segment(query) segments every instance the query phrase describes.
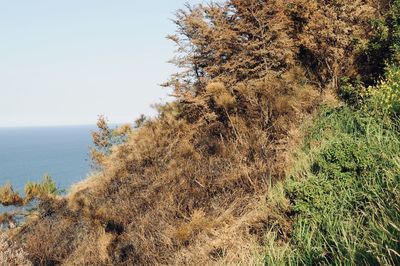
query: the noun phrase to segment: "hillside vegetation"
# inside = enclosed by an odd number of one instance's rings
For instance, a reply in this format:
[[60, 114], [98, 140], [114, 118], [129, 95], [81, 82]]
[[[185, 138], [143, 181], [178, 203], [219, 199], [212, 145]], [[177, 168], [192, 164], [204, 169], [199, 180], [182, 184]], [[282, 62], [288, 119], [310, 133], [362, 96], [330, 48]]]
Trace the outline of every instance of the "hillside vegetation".
[[329, 1], [317, 0], [228, 0], [223, 3], [213, 3], [186, 7], [176, 13], [177, 33], [167, 37], [177, 44], [176, 56], [171, 62], [181, 69], [163, 85], [172, 89], [175, 101], [157, 107], [158, 115], [155, 119], [140, 118], [133, 127], [126, 126], [112, 130], [103, 117], [98, 121], [99, 131], [93, 134], [94, 146], [92, 156], [96, 171], [91, 177], [73, 187], [66, 197], [41, 197], [37, 215], [9, 233], [9, 240], [35, 265], [244, 265], [383, 264], [397, 265], [400, 259], [400, 194], [398, 185], [400, 176], [400, 149], [398, 117], [400, 105], [400, 0]]

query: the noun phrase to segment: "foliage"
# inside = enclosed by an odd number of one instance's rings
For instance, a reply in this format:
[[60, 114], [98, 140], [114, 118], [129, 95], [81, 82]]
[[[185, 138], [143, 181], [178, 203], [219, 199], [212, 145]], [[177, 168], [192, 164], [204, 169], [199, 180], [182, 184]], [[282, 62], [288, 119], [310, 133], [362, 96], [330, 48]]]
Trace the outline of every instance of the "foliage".
[[36, 183], [30, 182], [26, 184], [24, 189], [25, 195], [25, 202], [29, 202], [33, 199], [44, 199], [47, 197], [56, 196], [54, 195], [59, 195], [61, 192], [57, 187], [55, 182], [53, 180], [49, 175], [44, 175], [41, 183]]
[[[52, 178], [48, 175], [44, 175], [42, 183], [36, 183], [30, 182], [26, 184], [24, 189], [25, 197], [21, 197], [18, 191], [14, 191], [12, 185], [8, 183], [0, 188], [0, 202], [3, 206], [7, 206], [22, 207], [28, 205], [32, 200], [37, 199], [41, 201], [45, 201], [50, 200], [54, 198], [54, 196], [59, 195], [62, 191], [58, 189], [55, 183]], [[0, 224], [11, 227], [15, 227], [16, 223], [16, 216], [26, 214], [26, 210], [18, 211], [15, 210], [11, 213], [5, 212], [0, 215]]]
[[372, 86], [376, 85], [384, 76], [387, 71], [386, 68], [392, 68], [400, 64], [400, 0], [394, 0], [387, 4], [383, 2], [381, 4], [386, 10], [383, 16], [375, 18], [371, 20], [371, 35], [368, 41], [360, 44], [359, 52], [356, 60], [358, 67], [356, 75], [343, 77], [340, 83], [339, 96], [347, 103], [354, 106], [359, 107], [367, 96], [372, 96], [365, 92]]
[[[214, 3], [192, 7], [188, 5], [185, 9], [179, 10], [175, 22], [177, 26], [177, 34], [168, 37], [178, 46], [177, 55], [172, 62], [185, 70], [181, 73], [172, 77], [171, 84], [179, 94], [186, 91], [193, 91], [197, 93], [204, 89], [204, 85], [211, 80], [216, 80], [230, 85], [236, 82], [252, 79], [263, 78], [268, 71], [279, 71], [293, 64], [295, 53], [294, 44], [289, 35], [290, 27], [290, 20], [285, 14], [285, 3], [281, 1], [270, 1], [266, 2], [233, 0], [220, 4]], [[178, 83], [174, 81], [178, 77]]]
[[333, 1], [311, 0], [274, 1], [240, 0], [228, 0], [221, 4], [215, 3], [188, 7], [177, 12], [177, 34], [168, 37], [177, 44], [177, 54], [172, 62], [183, 70], [172, 78], [166, 85], [172, 86], [178, 98], [188, 93], [201, 94], [208, 82], [224, 82], [227, 86], [248, 80], [264, 79], [265, 75], [278, 75], [295, 66], [301, 65], [311, 82], [322, 88], [328, 85], [336, 88], [339, 78], [344, 75], [353, 76], [357, 74], [357, 66], [356, 61], [359, 44], [367, 42], [368, 34], [370, 30], [369, 19], [378, 17], [379, 1], [353, 1], [337, 0]]
[[[110, 154], [113, 146], [122, 144], [126, 139], [132, 128], [128, 125], [123, 125], [114, 129], [110, 128], [105, 117], [104, 116], [100, 116], [97, 122], [98, 132], [92, 132], [92, 138], [94, 146], [91, 150], [91, 155], [92, 159], [97, 166], [101, 166], [102, 161], [104, 157]], [[143, 116], [138, 119], [137, 123], [144, 123], [145, 118]]]
[[372, 29], [373, 31], [372, 36], [366, 45], [361, 55], [359, 61], [362, 78], [366, 86], [372, 85], [378, 81], [382, 77], [385, 72], [385, 68], [387, 64], [400, 64], [400, 0], [392, 0], [390, 2], [389, 9], [382, 18], [374, 19], [372, 21]]
[[16, 205], [21, 205], [23, 201], [18, 192], [15, 191], [10, 183], [7, 183], [0, 188], [0, 202], [3, 206]]
[[347, 102], [346, 103], [356, 108], [360, 108], [374, 116], [378, 116], [383, 119], [398, 117], [400, 109], [400, 69], [399, 65], [393, 64], [385, 66], [385, 73], [375, 86], [369, 86], [367, 87], [359, 80], [351, 82], [349, 78], [343, 78], [341, 88], [338, 95]]
[[352, 80], [348, 77], [343, 77], [340, 83], [340, 87], [338, 91], [338, 96], [348, 104], [348, 105], [356, 107], [356, 108], [361, 106], [363, 102], [365, 98], [365, 88], [363, 85], [362, 81], [358, 79]]
[[365, 90], [364, 97], [369, 102], [365, 106], [367, 110], [371, 112], [373, 115], [377, 115], [381, 117], [388, 117], [397, 118], [400, 114], [400, 66], [393, 65], [386, 68], [385, 79], [381, 81], [374, 87], [370, 87]]
[[[377, 265], [376, 264], [394, 265], [400, 262], [400, 246], [398, 240], [400, 236], [400, 192], [398, 187], [400, 167], [400, 137], [395, 127], [389, 128], [377, 119], [361, 111], [352, 111], [346, 107], [336, 109], [326, 109], [317, 119], [305, 140], [304, 146], [296, 158], [307, 163], [299, 165], [285, 185], [287, 197], [292, 201], [292, 208], [296, 215], [290, 246], [282, 252], [286, 255], [279, 258], [291, 264]], [[266, 261], [275, 261], [278, 257], [271, 257], [267, 256]]]
[[358, 0], [354, 1], [340, 0], [328, 1], [310, 0], [295, 0], [290, 2], [289, 9], [291, 17], [293, 21], [295, 41], [298, 49], [298, 59], [306, 70], [309, 78], [323, 89], [328, 86], [337, 89], [341, 77], [345, 76], [354, 77], [358, 75], [357, 64], [357, 55], [361, 45], [368, 41], [370, 29], [369, 22], [371, 18], [377, 18], [379, 7], [382, 1], [362, 1]]

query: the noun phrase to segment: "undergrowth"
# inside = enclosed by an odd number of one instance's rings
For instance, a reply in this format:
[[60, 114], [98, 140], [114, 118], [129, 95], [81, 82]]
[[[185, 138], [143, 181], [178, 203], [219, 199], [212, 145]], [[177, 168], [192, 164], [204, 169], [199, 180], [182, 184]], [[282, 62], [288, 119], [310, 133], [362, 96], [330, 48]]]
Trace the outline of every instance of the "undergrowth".
[[294, 217], [294, 225], [290, 242], [279, 244], [273, 232], [267, 235], [267, 243], [273, 243], [267, 247], [265, 263], [269, 265], [282, 264], [297, 265], [301, 264], [310, 265], [320, 264], [329, 265], [396, 265], [400, 264], [400, 173], [400, 135], [398, 130], [399, 122], [393, 111], [388, 112], [389, 107], [398, 105], [398, 98], [392, 97], [384, 104], [376, 105], [381, 101], [381, 97], [389, 92], [398, 93], [397, 79], [398, 69], [392, 68], [388, 72], [387, 79], [374, 88], [363, 108], [356, 110], [344, 106], [335, 108], [323, 108], [319, 115], [315, 118], [313, 126], [309, 129], [301, 149], [294, 156], [293, 172], [284, 183], [284, 195], [290, 200]]

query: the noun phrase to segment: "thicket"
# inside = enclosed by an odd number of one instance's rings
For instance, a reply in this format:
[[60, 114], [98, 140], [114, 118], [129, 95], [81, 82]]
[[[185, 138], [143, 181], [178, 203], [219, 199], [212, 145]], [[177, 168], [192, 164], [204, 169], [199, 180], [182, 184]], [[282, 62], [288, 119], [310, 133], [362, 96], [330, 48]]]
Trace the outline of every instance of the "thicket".
[[394, 33], [400, 29], [399, 10], [399, 1], [394, 1], [381, 25], [386, 28], [388, 33], [384, 39], [373, 36], [367, 50], [368, 54], [372, 47], [375, 52], [384, 47], [380, 52], [381, 57], [373, 60], [378, 63], [373, 75], [375, 86], [366, 87], [364, 82], [353, 85], [345, 84], [341, 91], [345, 90], [357, 97], [346, 97], [352, 105], [333, 108], [323, 108], [314, 120], [312, 127], [308, 129], [302, 145], [298, 151], [294, 153], [292, 171], [285, 182], [280, 184], [278, 192], [281, 201], [290, 201], [292, 205], [285, 210], [293, 213], [293, 229], [290, 242], [281, 242], [274, 227], [266, 235], [267, 239], [265, 264], [270, 265], [282, 264], [289, 265], [398, 265], [400, 261], [400, 196], [399, 183], [400, 163], [399, 151], [400, 147], [399, 116], [400, 71], [397, 59], [399, 52], [396, 47], [400, 46], [400, 41]]
[[372, 35], [363, 50], [363, 52], [360, 56], [360, 70], [363, 83], [367, 86], [372, 85], [379, 81], [385, 72], [385, 68], [389, 64], [399, 65], [400, 61], [400, 1], [395, 0], [389, 2], [388, 10], [382, 18], [371, 20], [372, 30]]
[[397, 119], [393, 124], [385, 123], [378, 117], [344, 107], [324, 109], [316, 119], [315, 123], [309, 132], [301, 149], [296, 155], [294, 169], [285, 185], [284, 195], [292, 202], [292, 210], [295, 214], [292, 236], [289, 243], [279, 246], [276, 241], [269, 248], [276, 251], [266, 253], [266, 264], [273, 265], [277, 263], [299, 265], [312, 265], [316, 264], [337, 265], [397, 265], [400, 261], [399, 251], [400, 227], [400, 192], [399, 187], [400, 159], [398, 155], [400, 151], [400, 139]]
[[[43, 201], [37, 218], [17, 229], [13, 234], [13, 240], [22, 245], [33, 263], [41, 265], [68, 264], [118, 265], [193, 264], [253, 264], [264, 260], [253, 253], [263, 254], [266, 239], [265, 235], [272, 228], [277, 228], [278, 243], [289, 243], [298, 223], [292, 225], [289, 202], [282, 197], [282, 202], [276, 199], [265, 200], [266, 194], [273, 195], [272, 187], [280, 180], [286, 177], [291, 150], [302, 140], [298, 129], [303, 119], [311, 114], [323, 103], [329, 103], [341, 85], [340, 79], [346, 76], [350, 81], [349, 86], [364, 76], [359, 63], [374, 64], [362, 57], [373, 34], [371, 20], [383, 20], [396, 1], [371, 0], [359, 1], [292, 0], [288, 1], [229, 0], [223, 3], [213, 3], [194, 6], [188, 5], [176, 14], [177, 33], [168, 37], [177, 44], [176, 57], [171, 61], [181, 69], [164, 84], [172, 89], [176, 98], [174, 102], [158, 107], [158, 117], [150, 120], [141, 119], [134, 130], [125, 126], [119, 130], [111, 130], [102, 117], [99, 121], [99, 132], [93, 134], [95, 147], [92, 152], [98, 171], [85, 181], [76, 185], [66, 197]], [[304, 189], [293, 194], [309, 193]], [[359, 145], [355, 139], [352, 147]]]
[[[339, 96], [350, 105], [359, 106], [365, 97], [369, 87], [376, 85], [377, 82], [381, 81], [388, 67], [397, 67], [400, 63], [400, 0], [389, 1], [385, 15], [371, 20], [371, 36], [367, 42], [360, 46], [360, 50], [357, 61], [358, 67], [358, 75], [352, 77], [348, 76], [343, 76], [339, 92]], [[385, 75], [391, 75], [392, 72], [389, 72]]]

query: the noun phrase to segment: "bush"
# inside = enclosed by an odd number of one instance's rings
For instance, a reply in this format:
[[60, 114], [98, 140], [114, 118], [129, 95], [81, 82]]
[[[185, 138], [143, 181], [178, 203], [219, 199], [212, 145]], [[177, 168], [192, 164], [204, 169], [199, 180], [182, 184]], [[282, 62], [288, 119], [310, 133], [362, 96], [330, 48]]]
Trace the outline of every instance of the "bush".
[[53, 179], [48, 175], [44, 175], [43, 177], [43, 181], [40, 183], [34, 183], [30, 182], [25, 185], [25, 201], [28, 202], [35, 198], [41, 199], [60, 194], [61, 192], [57, 187]]
[[30, 182], [26, 184], [24, 189], [25, 193], [25, 198], [21, 197], [18, 191], [14, 191], [12, 185], [8, 183], [0, 187], [0, 203], [4, 206], [14, 206], [13, 212], [9, 213], [8, 212], [0, 213], [0, 225], [12, 228], [16, 226], [19, 221], [16, 216], [24, 215], [23, 216], [27, 215], [27, 210], [23, 208], [28, 205], [32, 200], [36, 199], [42, 202], [54, 199], [54, 196], [59, 195], [63, 190], [58, 189], [55, 183], [52, 178], [48, 175], [44, 175], [42, 183], [36, 183]]
[[0, 202], [3, 206], [16, 205], [21, 205], [22, 203], [22, 199], [19, 194], [19, 193], [15, 191], [10, 183], [7, 183], [1, 187], [0, 188]]
[[[118, 132], [110, 129], [103, 117], [98, 120], [99, 132], [92, 133], [95, 146], [92, 154], [99, 171], [63, 200], [50, 202], [41, 216], [19, 235], [34, 262], [74, 264], [195, 265], [251, 263], [248, 255], [261, 247], [263, 234], [272, 227], [276, 228], [281, 241], [286, 241], [289, 234], [290, 221], [286, 221], [286, 203], [272, 204], [271, 209], [256, 198], [263, 198], [270, 185], [285, 176], [287, 154], [294, 142], [296, 128], [305, 116], [311, 113], [322, 101], [324, 88], [327, 94], [337, 88], [337, 80], [344, 75], [353, 76], [357, 74], [358, 43], [367, 42], [370, 17], [377, 17], [376, 1], [314, 0], [294, 0], [289, 5], [287, 1], [229, 0], [222, 2], [187, 7], [176, 14], [177, 34], [169, 37], [179, 46], [174, 62], [181, 70], [164, 85], [171, 86], [177, 99], [174, 103], [160, 106], [157, 118], [139, 122], [140, 127], [132, 132], [128, 127]], [[323, 206], [335, 206], [333, 201], [319, 203], [319, 213], [307, 210], [313, 206], [306, 201], [296, 204], [298, 213], [324, 215]], [[298, 190], [287, 190], [300, 199], [307, 199], [311, 194], [312, 183], [298, 184]], [[330, 168], [320, 159], [321, 169], [335, 175], [341, 169]], [[343, 159], [355, 149], [355, 144], [342, 154]], [[281, 213], [274, 213], [275, 205], [284, 207]], [[305, 243], [319, 244], [312, 238], [305, 238]], [[306, 249], [302, 261], [312, 257]], [[324, 187], [327, 192], [332, 184], [326, 181]], [[349, 165], [352, 172], [357, 167]], [[322, 178], [316, 171], [314, 177]]]
[[364, 89], [363, 84], [359, 79], [353, 80], [347, 77], [343, 77], [341, 80], [339, 89], [338, 94], [339, 97], [348, 104], [352, 106], [359, 107], [362, 103]]
[[[351, 77], [346, 77], [342, 78], [339, 89], [339, 96], [347, 103], [357, 107], [361, 104], [365, 97], [365, 92], [367, 87], [374, 86], [378, 84], [388, 70], [388, 65], [390, 66], [388, 75], [391, 75], [397, 71], [400, 63], [400, 0], [393, 0], [388, 6], [387, 10], [381, 18], [375, 18], [371, 20], [371, 35], [369, 40], [364, 44], [360, 42], [360, 50], [357, 61], [358, 67], [357, 75]], [[391, 82], [390, 77], [388, 82]], [[385, 6], [382, 2], [382, 6]]]
[[386, 79], [379, 82], [376, 87], [370, 87], [367, 89], [365, 94], [368, 98], [369, 103], [366, 106], [374, 115], [396, 117], [400, 114], [400, 67], [395, 65], [387, 67], [386, 75]]
[[[292, 203], [293, 210], [296, 215], [290, 247], [283, 259], [288, 263], [312, 265], [317, 264], [356, 265], [364, 264], [373, 265], [394, 265], [400, 262], [400, 245], [398, 241], [400, 237], [400, 191], [398, 187], [400, 179], [400, 140], [398, 132], [394, 129], [382, 124], [379, 120], [360, 111], [353, 111], [346, 107], [324, 110], [310, 132], [300, 153], [298, 158], [307, 158], [307, 163], [300, 166], [286, 183], [286, 194]], [[267, 256], [267, 261], [273, 261], [273, 258]]]
[[373, 33], [364, 50], [360, 57], [360, 69], [363, 76], [363, 80], [366, 85], [373, 85], [380, 79], [385, 72], [385, 68], [386, 64], [396, 64], [400, 63], [400, 0], [392, 0], [388, 11], [382, 19], [372, 19], [372, 27]]

